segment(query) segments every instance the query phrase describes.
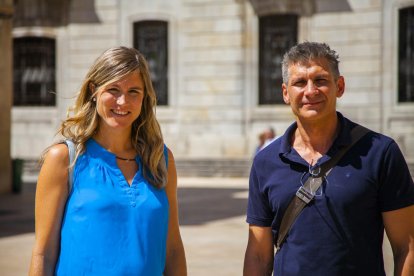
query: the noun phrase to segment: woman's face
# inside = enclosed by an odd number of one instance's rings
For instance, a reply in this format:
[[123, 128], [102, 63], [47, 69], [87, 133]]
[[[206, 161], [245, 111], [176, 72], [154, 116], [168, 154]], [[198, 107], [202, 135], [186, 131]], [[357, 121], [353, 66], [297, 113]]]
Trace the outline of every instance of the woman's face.
[[100, 117], [100, 131], [106, 128], [113, 129], [126, 129], [130, 130], [133, 122], [137, 119], [140, 114], [145, 90], [145, 86], [141, 75], [137, 70], [128, 74], [123, 78], [115, 82], [109, 84], [101, 88], [97, 96], [97, 111]]

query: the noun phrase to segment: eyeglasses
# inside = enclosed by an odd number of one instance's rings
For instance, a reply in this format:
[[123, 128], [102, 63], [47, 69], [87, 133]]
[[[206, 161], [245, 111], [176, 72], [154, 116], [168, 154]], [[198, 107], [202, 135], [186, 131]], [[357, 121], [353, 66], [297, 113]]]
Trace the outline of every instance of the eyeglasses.
[[[301, 185], [300, 190], [304, 190], [304, 191], [312, 196], [319, 197], [323, 196], [323, 186], [327, 184], [327, 178], [324, 176], [319, 176], [321, 170], [320, 166], [319, 166], [315, 168], [311, 168], [309, 165], [309, 169], [308, 172], [304, 172], [301, 177], [300, 181]], [[308, 179], [309, 177], [309, 181], [308, 185], [304, 185]], [[319, 181], [323, 181], [320, 185]]]

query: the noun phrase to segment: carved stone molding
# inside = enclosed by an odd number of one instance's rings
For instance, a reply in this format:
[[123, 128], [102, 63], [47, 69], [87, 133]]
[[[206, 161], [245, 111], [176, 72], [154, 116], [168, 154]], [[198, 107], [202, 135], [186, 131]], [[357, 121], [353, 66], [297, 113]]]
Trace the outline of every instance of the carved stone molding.
[[247, 0], [251, 3], [254, 10], [257, 15], [260, 16], [271, 14], [284, 13], [288, 13], [297, 14], [303, 16], [311, 16], [316, 13], [329, 12], [346, 11], [350, 11], [351, 8], [347, 0]]
[[70, 23], [96, 23], [100, 21], [96, 13], [94, 5], [94, 0], [62, 0], [58, 1], [54, 0], [15, 0], [15, 12], [13, 20], [14, 27], [31, 27], [35, 26], [44, 27], [53, 27], [64, 26]]

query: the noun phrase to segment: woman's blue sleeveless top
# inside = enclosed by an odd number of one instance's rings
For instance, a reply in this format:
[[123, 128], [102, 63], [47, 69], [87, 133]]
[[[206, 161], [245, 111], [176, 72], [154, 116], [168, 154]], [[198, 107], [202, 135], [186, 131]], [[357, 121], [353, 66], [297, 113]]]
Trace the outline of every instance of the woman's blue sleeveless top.
[[[169, 214], [169, 206], [167, 197], [164, 189], [158, 189], [153, 186], [142, 176], [142, 163], [139, 157], [135, 158], [139, 168], [130, 187], [117, 165], [115, 155], [107, 151], [94, 140], [90, 139], [86, 144], [86, 151], [78, 158], [73, 171], [73, 186], [68, 198], [62, 222], [60, 255], [56, 267], [56, 275], [162, 275], [164, 270], [166, 255], [166, 244]], [[165, 148], [164, 153], [166, 160], [168, 156]]]

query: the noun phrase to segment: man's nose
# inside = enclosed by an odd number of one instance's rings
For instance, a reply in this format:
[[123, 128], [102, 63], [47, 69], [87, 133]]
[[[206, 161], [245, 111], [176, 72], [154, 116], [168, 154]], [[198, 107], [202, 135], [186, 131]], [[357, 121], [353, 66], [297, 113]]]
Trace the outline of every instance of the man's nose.
[[305, 94], [310, 95], [317, 93], [318, 90], [316, 85], [315, 84], [312, 80], [308, 80], [307, 85], [305, 90]]

